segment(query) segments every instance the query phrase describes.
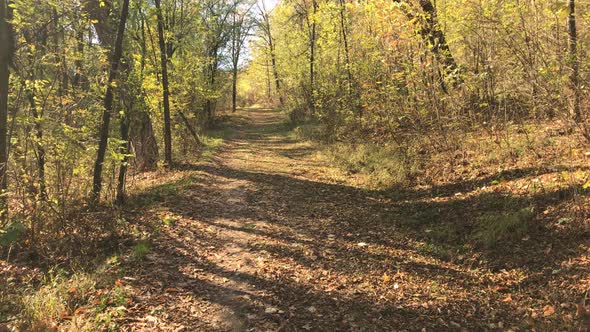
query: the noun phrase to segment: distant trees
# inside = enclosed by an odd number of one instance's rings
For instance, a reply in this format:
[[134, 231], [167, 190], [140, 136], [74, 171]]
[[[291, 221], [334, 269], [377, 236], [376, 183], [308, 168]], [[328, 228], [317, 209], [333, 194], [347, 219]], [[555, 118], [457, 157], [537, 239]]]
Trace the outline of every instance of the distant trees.
[[252, 3], [242, 3], [245, 5], [240, 7], [240, 0], [234, 0], [232, 16], [230, 39], [230, 56], [232, 68], [232, 112], [236, 112], [237, 104], [237, 84], [240, 61], [245, 45], [246, 39], [249, 35], [254, 23], [252, 19], [251, 11], [254, 4]]
[[[275, 77], [277, 97], [287, 96], [284, 101], [294, 118], [311, 117], [323, 123], [329, 137], [358, 134], [379, 137], [410, 137], [416, 132], [422, 133], [450, 127], [476, 125], [495, 120], [525, 122], [531, 119], [559, 115], [583, 124], [588, 121], [583, 108], [587, 93], [585, 81], [588, 65], [582, 55], [588, 51], [580, 48], [586, 41], [587, 22], [576, 21], [575, 0], [564, 2], [481, 1], [476, 3], [467, 1], [397, 0], [380, 0], [365, 2], [334, 0], [291, 0], [282, 2], [269, 13], [261, 9], [255, 47], [268, 50], [256, 53], [248, 72], [243, 75], [251, 80], [266, 80], [267, 61]], [[251, 78], [255, 72], [259, 79]], [[268, 89], [260, 90], [267, 95]]]
[[264, 42], [266, 44], [267, 50], [265, 53], [270, 59], [270, 64], [272, 68], [272, 72], [274, 77], [274, 82], [276, 90], [279, 100], [281, 107], [284, 103], [283, 96], [281, 90], [281, 81], [279, 77], [277, 63], [275, 46], [274, 39], [271, 28], [270, 17], [265, 5], [264, 1], [262, 1], [258, 8], [260, 17], [259, 19], [258, 26], [260, 33], [260, 37]]

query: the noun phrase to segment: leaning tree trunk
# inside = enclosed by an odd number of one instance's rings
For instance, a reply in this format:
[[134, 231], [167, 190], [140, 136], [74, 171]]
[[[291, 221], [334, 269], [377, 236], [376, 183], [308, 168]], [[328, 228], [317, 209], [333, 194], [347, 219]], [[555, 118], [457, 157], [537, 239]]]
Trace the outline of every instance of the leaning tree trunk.
[[102, 170], [107, 148], [111, 114], [113, 107], [113, 101], [114, 97], [113, 90], [113, 83], [116, 77], [122, 56], [123, 40], [127, 18], [129, 13], [129, 0], [124, 0], [116, 37], [114, 50], [111, 59], [111, 66], [107, 83], [106, 93], [104, 99], [104, 109], [102, 119], [97, 157], [95, 162], [93, 176], [93, 187], [91, 195], [91, 203], [94, 204], [98, 203], [102, 187]]
[[160, 0], [155, 0], [155, 4], [157, 13], [157, 24], [161, 66], [162, 78], [163, 99], [164, 117], [164, 138], [165, 148], [164, 146], [165, 161], [168, 166], [172, 166], [172, 149], [171, 126], [170, 112], [169, 91], [169, 87], [167, 65], [167, 50], [164, 35], [164, 23]]
[[[447, 42], [446, 37], [440, 26], [436, 10], [431, 0], [419, 0], [418, 3], [425, 17], [424, 19], [419, 19], [414, 13], [409, 10], [408, 6], [402, 6], [408, 19], [418, 25], [417, 29], [423, 40], [429, 44], [431, 51], [444, 68], [445, 76], [450, 77], [454, 84], [460, 83], [460, 78], [457, 74], [459, 68]], [[409, 0], [392, 0], [397, 3], [407, 3]], [[444, 83], [442, 88], [446, 90]]]

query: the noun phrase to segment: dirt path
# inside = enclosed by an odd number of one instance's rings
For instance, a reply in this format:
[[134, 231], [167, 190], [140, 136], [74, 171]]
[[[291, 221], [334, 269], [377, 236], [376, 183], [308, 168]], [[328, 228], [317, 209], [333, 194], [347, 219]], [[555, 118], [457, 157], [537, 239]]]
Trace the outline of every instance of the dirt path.
[[155, 229], [150, 254], [132, 270], [124, 281], [133, 296], [133, 305], [122, 322], [124, 330], [227, 331], [348, 331], [493, 330], [526, 330], [526, 309], [498, 290], [503, 275], [475, 268], [471, 262], [438, 259], [402, 230], [397, 223], [399, 204], [377, 193], [347, 185], [346, 175], [318, 161], [310, 144], [292, 138], [278, 113], [267, 110], [250, 110], [241, 114], [242, 122], [214, 163], [190, 167], [179, 173], [176, 182], [161, 184], [139, 198], [151, 211], [145, 218], [169, 218], [171, 225]]

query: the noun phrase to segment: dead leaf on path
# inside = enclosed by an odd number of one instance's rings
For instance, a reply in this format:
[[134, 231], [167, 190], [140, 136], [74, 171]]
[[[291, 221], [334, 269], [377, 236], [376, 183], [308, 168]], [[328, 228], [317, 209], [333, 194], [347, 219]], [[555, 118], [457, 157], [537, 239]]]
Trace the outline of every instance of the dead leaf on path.
[[80, 307], [78, 308], [74, 311], [74, 315], [84, 314], [88, 309], [89, 308], [84, 307]]
[[274, 307], [268, 307], [266, 308], [265, 309], [265, 313], [268, 314], [273, 314], [278, 312], [279, 310], [278, 308]]
[[145, 317], [144, 320], [148, 322], [153, 324], [155, 326], [158, 322], [158, 318], [157, 318], [153, 316], [149, 315]]
[[554, 307], [550, 305], [546, 305], [543, 309], [543, 315], [544, 317], [548, 317], [554, 314], [555, 312], [555, 311]]
[[513, 301], [512, 296], [513, 295], [509, 294], [502, 300], [502, 302], [507, 303], [509, 303]]
[[383, 280], [383, 284], [386, 284], [390, 282], [391, 281], [391, 277], [388, 275], [386, 274], [388, 273], [384, 273], [382, 277]]
[[115, 286], [118, 287], [122, 287], [122, 283], [120, 279], [117, 279], [114, 283]]

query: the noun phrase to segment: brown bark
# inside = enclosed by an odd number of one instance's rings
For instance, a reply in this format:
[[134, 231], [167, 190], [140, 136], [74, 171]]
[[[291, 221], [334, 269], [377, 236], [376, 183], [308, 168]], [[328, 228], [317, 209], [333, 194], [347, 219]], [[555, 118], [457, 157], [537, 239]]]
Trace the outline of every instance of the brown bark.
[[8, 208], [6, 198], [4, 194], [7, 188], [7, 179], [6, 175], [7, 169], [7, 129], [8, 107], [9, 81], [10, 74], [9, 69], [12, 59], [14, 48], [12, 32], [9, 22], [9, 13], [4, 1], [0, 1], [0, 91], [0, 192], [0, 218], [6, 221]]
[[318, 6], [316, 1], [312, 0], [312, 16], [310, 30], [310, 41], [309, 39], [310, 47], [309, 69], [310, 79], [310, 111], [312, 114], [315, 113], [315, 59], [316, 37], [316, 31], [317, 27], [315, 14], [316, 15]]
[[569, 9], [568, 22], [569, 47], [571, 67], [572, 70], [570, 80], [574, 94], [573, 107], [573, 112], [574, 120], [578, 123], [582, 122], [582, 118], [580, 102], [579, 71], [579, 63], [577, 51], [577, 34], [575, 10], [575, 0], [569, 0], [568, 5]]
[[277, 62], [275, 52], [275, 47], [271, 31], [270, 20], [267, 12], [264, 6], [264, 2], [262, 2], [262, 6], [261, 13], [263, 20], [263, 30], [266, 35], [267, 39], [267, 43], [269, 48], [269, 53], [271, 61], [272, 69], [275, 83], [276, 91], [279, 97], [279, 102], [281, 106], [285, 103], [284, 102], [281, 91], [281, 83], [278, 72], [277, 66]]
[[[457, 74], [459, 67], [450, 49], [445, 35], [440, 26], [436, 10], [431, 0], [419, 0], [418, 2], [425, 19], [416, 19], [418, 15], [412, 12], [408, 0], [392, 0], [395, 2], [402, 3], [407, 17], [418, 25], [418, 30], [423, 40], [429, 44], [431, 51], [444, 68], [445, 75], [452, 78], [454, 84], [459, 83], [460, 79]], [[446, 89], [444, 85], [442, 89]]]
[[155, 0], [155, 4], [157, 13], [157, 20], [158, 38], [160, 51], [163, 97], [164, 119], [164, 138], [165, 148], [164, 146], [165, 161], [168, 166], [172, 166], [172, 148], [171, 127], [170, 112], [169, 91], [169, 87], [167, 65], [167, 50], [164, 35], [164, 23], [161, 5], [161, 0]]
[[117, 75], [123, 50], [123, 42], [125, 27], [129, 12], [129, 0], [124, 0], [122, 8], [121, 15], [117, 31], [114, 50], [111, 57], [111, 63], [104, 101], [104, 109], [102, 118], [97, 156], [94, 167], [93, 178], [93, 186], [91, 196], [91, 203], [94, 204], [98, 203], [102, 187], [102, 170], [107, 148], [111, 114], [113, 107], [113, 101], [114, 97], [113, 88], [113, 83]]

